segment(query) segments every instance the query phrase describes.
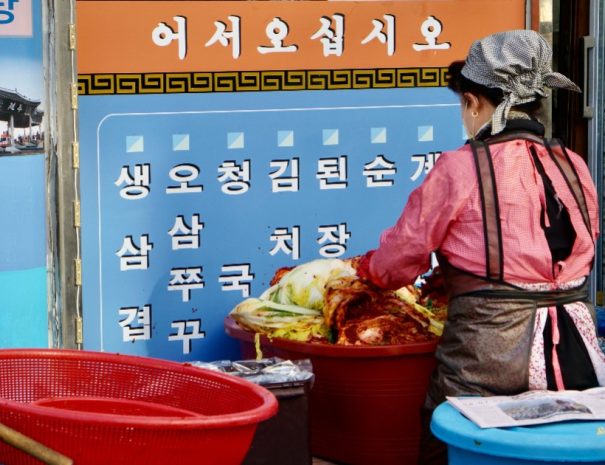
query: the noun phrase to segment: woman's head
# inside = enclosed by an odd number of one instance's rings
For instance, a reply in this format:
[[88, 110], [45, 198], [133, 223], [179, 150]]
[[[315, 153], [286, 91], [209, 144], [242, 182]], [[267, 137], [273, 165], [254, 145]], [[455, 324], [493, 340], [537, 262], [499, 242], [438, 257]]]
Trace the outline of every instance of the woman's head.
[[542, 36], [534, 31], [526, 30], [513, 30], [490, 35], [473, 43], [464, 62], [453, 62], [449, 69], [450, 77], [449, 88], [460, 95], [464, 119], [465, 107], [480, 121], [482, 116], [485, 122], [491, 119], [493, 135], [499, 132], [504, 128], [509, 111], [515, 108], [533, 115], [540, 107], [540, 100], [546, 96], [546, 88], [562, 88], [579, 91], [578, 87], [563, 75], [553, 72], [551, 68], [552, 51]]
[[[496, 108], [501, 104], [504, 99], [504, 93], [502, 89], [495, 87], [488, 87], [470, 80], [460, 73], [465, 64], [464, 60], [451, 63], [448, 69], [448, 88], [454, 92], [460, 97], [463, 121], [467, 130], [469, 136], [473, 137], [477, 132], [485, 123], [490, 121]], [[526, 114], [530, 117], [539, 120], [542, 109], [542, 98], [540, 97], [535, 100], [513, 107], [512, 109]]]
[[475, 136], [477, 132], [486, 122], [490, 121], [496, 107], [501, 103], [504, 94], [501, 89], [488, 87], [472, 81], [462, 75], [461, 71], [465, 64], [465, 61], [455, 61], [448, 67], [448, 88], [456, 93], [460, 98], [462, 119], [467, 133], [471, 138]]
[[504, 93], [501, 89], [494, 87], [488, 87], [470, 80], [461, 73], [466, 61], [455, 61], [448, 67], [448, 88], [460, 96], [463, 97], [465, 93], [471, 93], [477, 96], [481, 96], [487, 99], [492, 105], [496, 106], [502, 101]]

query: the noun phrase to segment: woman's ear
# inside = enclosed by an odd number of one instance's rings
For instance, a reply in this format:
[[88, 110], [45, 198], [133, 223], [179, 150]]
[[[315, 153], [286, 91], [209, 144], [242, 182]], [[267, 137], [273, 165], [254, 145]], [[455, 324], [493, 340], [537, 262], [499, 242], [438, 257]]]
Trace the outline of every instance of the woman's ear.
[[481, 102], [479, 98], [474, 94], [470, 92], [464, 92], [463, 97], [466, 103], [466, 107], [472, 112], [477, 112], [480, 110]]

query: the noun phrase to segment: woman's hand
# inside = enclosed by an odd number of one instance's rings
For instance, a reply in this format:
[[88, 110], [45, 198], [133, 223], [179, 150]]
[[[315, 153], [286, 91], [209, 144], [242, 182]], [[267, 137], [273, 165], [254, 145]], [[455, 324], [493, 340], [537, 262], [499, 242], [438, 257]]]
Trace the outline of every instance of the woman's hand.
[[355, 269], [358, 277], [369, 282], [373, 282], [371, 278], [370, 267], [371, 256], [375, 253], [375, 250], [370, 250], [366, 254], [359, 256], [355, 257], [355, 264], [352, 263], [353, 268]]

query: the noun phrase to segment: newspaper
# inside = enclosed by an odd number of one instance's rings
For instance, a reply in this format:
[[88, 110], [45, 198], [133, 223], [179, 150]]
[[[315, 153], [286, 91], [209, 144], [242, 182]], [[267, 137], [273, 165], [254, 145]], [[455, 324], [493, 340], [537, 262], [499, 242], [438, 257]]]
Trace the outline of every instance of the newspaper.
[[605, 420], [605, 387], [599, 387], [581, 391], [530, 391], [513, 396], [473, 397], [446, 397], [450, 404], [481, 428], [506, 427], [548, 423], [572, 420]]

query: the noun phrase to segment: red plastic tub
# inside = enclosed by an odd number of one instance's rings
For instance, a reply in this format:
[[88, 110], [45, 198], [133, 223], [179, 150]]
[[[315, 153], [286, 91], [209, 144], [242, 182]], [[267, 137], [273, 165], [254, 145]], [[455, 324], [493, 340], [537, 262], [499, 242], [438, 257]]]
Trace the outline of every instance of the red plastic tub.
[[[283, 339], [260, 337], [263, 356], [275, 356], [285, 359], [309, 358], [312, 362], [315, 381], [310, 393], [310, 413], [311, 445], [312, 455], [352, 465], [399, 465], [416, 464], [420, 434], [420, 409], [423, 404], [431, 372], [434, 366], [434, 352], [437, 342], [371, 347], [302, 343]], [[243, 358], [255, 358], [254, 334], [239, 327], [235, 321], [228, 317], [224, 321], [226, 333], [239, 340]]]
[[[165, 465], [171, 463], [182, 465], [237, 465], [242, 462], [250, 446], [257, 424], [275, 414], [277, 410], [277, 400], [268, 390], [233, 376], [174, 362], [150, 358], [71, 350], [43, 350], [18, 349], [0, 351], [0, 422], [74, 460], [75, 465]], [[41, 463], [29, 455], [0, 441], [0, 463], [7, 465], [37, 465]]]

